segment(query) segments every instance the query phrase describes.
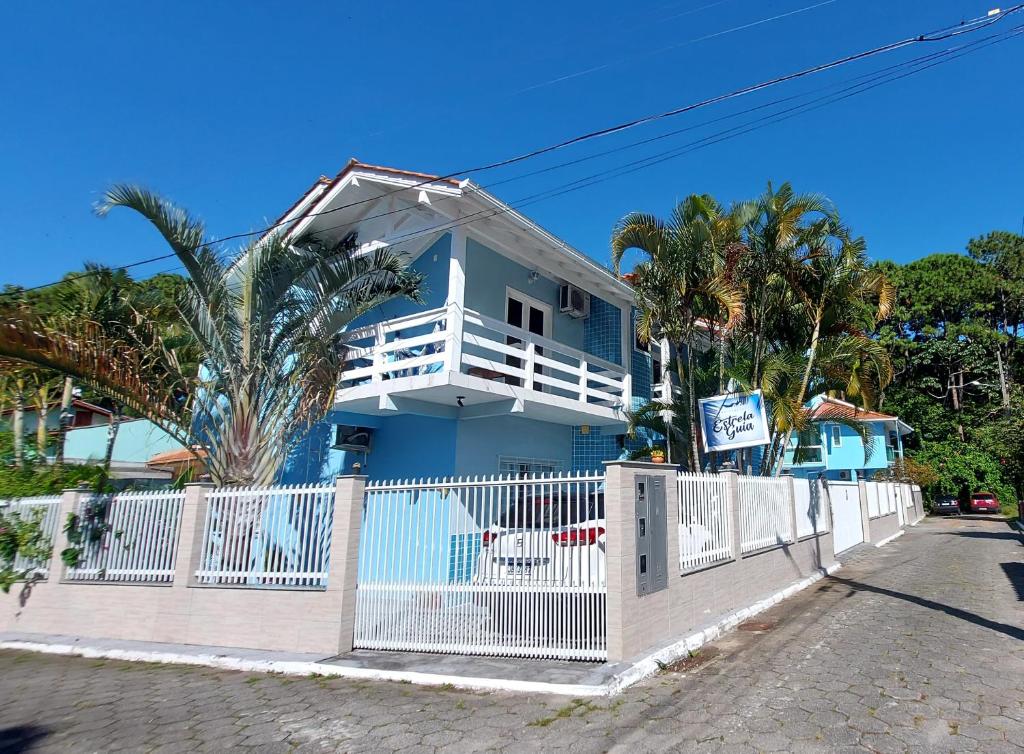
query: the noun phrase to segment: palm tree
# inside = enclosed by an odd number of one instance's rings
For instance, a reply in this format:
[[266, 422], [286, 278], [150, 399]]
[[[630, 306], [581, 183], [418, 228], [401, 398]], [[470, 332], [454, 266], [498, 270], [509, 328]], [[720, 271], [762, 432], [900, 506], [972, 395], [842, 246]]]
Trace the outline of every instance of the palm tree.
[[[853, 237], [833, 211], [796, 232], [797, 247], [804, 251], [802, 258], [792, 258], [785, 272], [789, 279], [790, 289], [801, 304], [810, 330], [802, 378], [794, 400], [800, 407], [805, 402], [823, 344], [828, 347], [829, 357], [827, 365], [831, 381], [845, 381], [850, 393], [862, 399], [864, 405], [873, 405], [878, 393], [892, 378], [892, 367], [884, 347], [863, 335], [865, 325], [872, 326], [888, 316], [895, 297], [895, 289], [878, 270], [867, 265], [865, 240]], [[781, 471], [781, 457], [796, 426], [790, 423], [769, 448], [768, 458], [777, 474]]]
[[815, 194], [797, 194], [789, 182], [784, 182], [776, 191], [770, 182], [761, 197], [743, 205], [740, 211], [745, 221], [743, 231], [749, 252], [742, 257], [738, 277], [743, 287], [745, 314], [743, 337], [749, 347], [751, 358], [749, 381], [756, 387], [760, 387], [766, 354], [781, 347], [798, 349], [805, 346], [800, 328], [794, 326], [801, 317], [799, 301], [795, 301], [787, 272], [807, 255], [802, 246], [804, 230], [812, 221], [834, 215], [833, 207], [825, 198]]
[[642, 341], [667, 338], [676, 350], [676, 373], [685, 387], [689, 444], [689, 466], [696, 471], [700, 466], [697, 432], [695, 367], [698, 337], [711, 321], [726, 330], [743, 318], [743, 303], [741, 293], [726, 263], [737, 258], [728, 251], [738, 242], [742, 215], [733, 211], [726, 211], [709, 195], [691, 195], [676, 207], [667, 222], [645, 213], [632, 213], [623, 218], [614, 228], [611, 244], [613, 265], [618, 274], [625, 251], [636, 248], [646, 256], [637, 264], [631, 276], [639, 313], [638, 334]]
[[134, 186], [118, 186], [109, 191], [97, 211], [102, 217], [116, 207], [130, 208], [148, 220], [165, 239], [189, 275], [179, 306], [180, 328], [198, 351], [198, 374], [182, 368], [189, 361], [142, 316], [137, 316], [121, 330], [106, 334], [97, 323], [82, 323], [70, 328], [39, 327], [36, 321], [0, 322], [0, 354], [64, 370], [117, 403], [157, 423], [190, 448], [197, 445], [207, 452], [206, 466], [218, 484], [265, 485], [273, 482], [289, 447], [330, 409], [347, 355], [344, 328], [358, 316], [399, 295], [418, 301], [421, 277], [407, 268], [401, 258], [389, 249], [356, 254], [354, 235], [335, 241], [313, 238], [290, 240], [284, 232], [263, 236], [232, 258], [222, 254], [206, 236], [203, 224], [153, 193]]

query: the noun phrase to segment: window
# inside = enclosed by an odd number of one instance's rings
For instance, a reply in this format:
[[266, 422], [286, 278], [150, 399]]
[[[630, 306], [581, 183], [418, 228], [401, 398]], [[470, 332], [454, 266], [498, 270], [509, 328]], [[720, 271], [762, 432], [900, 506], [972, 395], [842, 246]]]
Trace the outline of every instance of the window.
[[[551, 307], [510, 288], [506, 288], [506, 324], [534, 335], [551, 338]], [[523, 366], [523, 361], [515, 356], [505, 355], [505, 364], [520, 370]], [[523, 342], [519, 337], [505, 336], [506, 344], [521, 347]], [[508, 376], [504, 378], [507, 384], [523, 387], [523, 379]], [[535, 350], [537, 355], [544, 356], [544, 349], [538, 345]], [[536, 364], [534, 368], [535, 373], [543, 374], [543, 368]], [[535, 383], [534, 390], [542, 390], [543, 386]]]
[[641, 339], [639, 333], [638, 321], [634, 319], [634, 349], [643, 352], [648, 352], [650, 347], [650, 343], [644, 343]]
[[803, 438], [803, 444], [800, 443], [800, 438], [796, 435], [791, 435], [789, 442], [789, 447], [792, 452], [794, 464], [819, 464], [823, 463], [823, 459], [820, 435], [813, 431], [807, 433]]
[[842, 441], [841, 426], [832, 426], [831, 429], [832, 447], [842, 447]]
[[542, 473], [549, 474], [561, 472], [564, 466], [563, 462], [558, 460], [499, 456], [499, 473], [503, 475], [510, 474], [518, 476], [523, 476]]

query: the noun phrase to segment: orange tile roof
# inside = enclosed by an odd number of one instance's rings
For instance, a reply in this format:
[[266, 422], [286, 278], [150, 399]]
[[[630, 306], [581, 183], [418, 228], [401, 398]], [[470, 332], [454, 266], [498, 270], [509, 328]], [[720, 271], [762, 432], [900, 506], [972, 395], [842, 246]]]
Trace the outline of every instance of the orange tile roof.
[[183, 448], [178, 450], [168, 451], [157, 454], [148, 459], [146, 463], [151, 466], [191, 462], [195, 461], [197, 455], [201, 458], [205, 458], [207, 454], [204, 449], [198, 449], [193, 452]]
[[859, 408], [853, 404], [833, 398], [824, 398], [815, 408], [805, 410], [805, 414], [812, 420], [845, 419], [859, 421], [897, 421], [898, 417], [874, 411]]

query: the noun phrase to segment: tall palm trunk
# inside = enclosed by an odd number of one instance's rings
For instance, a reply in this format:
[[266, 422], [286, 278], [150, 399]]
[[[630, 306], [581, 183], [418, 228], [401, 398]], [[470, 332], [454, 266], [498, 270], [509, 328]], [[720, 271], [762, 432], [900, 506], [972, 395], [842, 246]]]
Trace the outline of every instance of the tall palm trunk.
[[[804, 372], [799, 393], [795, 403], [797, 410], [804, 404], [820, 339], [820, 333], [821, 325], [824, 314], [824, 306], [820, 304], [815, 313], [815, 317], [807, 363]], [[784, 432], [780, 443], [774, 448], [769, 461], [772, 475], [779, 476], [783, 465], [784, 456], [792, 435], [792, 425]]]
[[36, 448], [37, 454], [40, 459], [46, 459], [48, 441], [48, 431], [47, 422], [49, 410], [49, 391], [48, 386], [44, 384], [38, 388], [36, 397], [37, 405]]
[[108, 430], [108, 436], [103, 465], [104, 476], [109, 476], [109, 472], [112, 461], [112, 458], [121, 420], [121, 408], [119, 404], [115, 404], [110, 419]]
[[70, 376], [64, 376], [59, 422], [59, 431], [55, 454], [55, 464], [59, 466], [64, 464], [66, 438], [71, 422], [71, 407], [73, 399], [73, 378]]
[[691, 470], [697, 473], [700, 469], [700, 459], [697, 435], [698, 424], [696, 392], [693, 364], [693, 345], [691, 336], [687, 343], [687, 360], [688, 410], [690, 423], [692, 461]]
[[16, 385], [15, 390], [12, 427], [14, 450], [14, 462], [16, 467], [20, 468], [24, 468], [24, 420], [25, 402], [24, 387], [20, 380]]

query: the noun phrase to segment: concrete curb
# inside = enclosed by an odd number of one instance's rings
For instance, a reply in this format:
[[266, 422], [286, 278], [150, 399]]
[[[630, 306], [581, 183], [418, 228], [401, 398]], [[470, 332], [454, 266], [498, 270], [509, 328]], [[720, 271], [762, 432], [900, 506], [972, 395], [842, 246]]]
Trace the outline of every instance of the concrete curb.
[[1, 641], [0, 649], [7, 649], [86, 658], [199, 666], [235, 671], [273, 673], [302, 676], [317, 675], [358, 680], [383, 680], [434, 686], [449, 685], [467, 690], [528, 692], [575, 696], [601, 696], [609, 694], [604, 686], [546, 683], [505, 679], [479, 678], [404, 671], [394, 671], [347, 667], [315, 662], [258, 660], [220, 655], [113, 649], [19, 641]]
[[905, 534], [905, 529], [900, 529], [899, 531], [892, 535], [881, 540], [874, 545], [879, 548], [880, 548], [896, 539]]
[[676, 661], [716, 639], [746, 620], [772, 607], [840, 569], [842, 564], [835, 563], [822, 571], [794, 583], [782, 590], [746, 608], [741, 609], [725, 617], [713, 625], [659, 650], [633, 663], [631, 667], [613, 677], [606, 685], [608, 695], [615, 695], [632, 685], [659, 672], [664, 666]]
[[430, 686], [448, 685], [462, 689], [480, 691], [501, 691], [584, 697], [614, 696], [634, 684], [657, 673], [660, 669], [720, 637], [746, 620], [772, 607], [838, 570], [842, 566], [836, 564], [796, 582], [764, 599], [728, 615], [711, 626], [660, 649], [636, 661], [601, 685], [563, 684], [495, 678], [487, 678], [349, 667], [317, 662], [253, 659], [217, 654], [91, 647], [68, 644], [16, 640], [0, 641], [0, 649], [28, 651], [46, 654], [101, 659], [208, 667], [233, 671], [275, 673], [300, 676], [316, 675], [359, 680], [397, 681]]

